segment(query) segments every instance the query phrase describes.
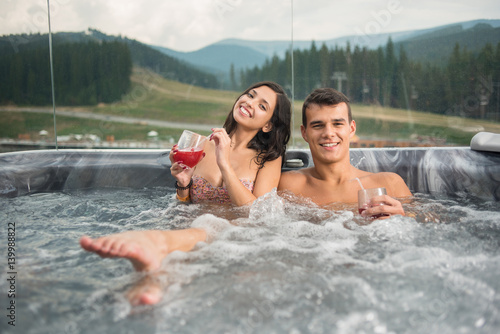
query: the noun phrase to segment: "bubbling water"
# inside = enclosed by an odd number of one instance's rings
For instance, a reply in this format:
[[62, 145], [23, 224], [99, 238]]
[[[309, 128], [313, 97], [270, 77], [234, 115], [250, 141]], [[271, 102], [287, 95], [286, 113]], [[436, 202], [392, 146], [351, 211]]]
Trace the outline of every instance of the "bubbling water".
[[[355, 205], [319, 207], [309, 202], [272, 192], [260, 198], [249, 208], [178, 203], [161, 189], [142, 191], [100, 191], [72, 193], [51, 193], [0, 200], [0, 218], [5, 222], [15, 222], [17, 230], [19, 296], [16, 301], [20, 316], [16, 329], [24, 333], [88, 333], [92, 332], [121, 333], [133, 332], [150, 333], [264, 333], [356, 333], [497, 332], [500, 328], [498, 293], [500, 288], [500, 205], [461, 197], [440, 199], [417, 194], [412, 201], [404, 204], [405, 211], [415, 213], [414, 217], [395, 216], [384, 220], [366, 220], [357, 214]], [[155, 275], [164, 292], [163, 300], [156, 306], [131, 307], [124, 297], [125, 291], [146, 277], [133, 271], [129, 261], [120, 259], [102, 259], [79, 249], [78, 240], [82, 234], [97, 236], [131, 230], [186, 228], [190, 226], [204, 228], [210, 236], [209, 242], [201, 243], [190, 253], [174, 252], [163, 261], [162, 270]], [[6, 291], [6, 274], [1, 272], [0, 290]], [[1, 333], [15, 333], [3, 321]], [[0, 249], [5, 254], [3, 242]]]

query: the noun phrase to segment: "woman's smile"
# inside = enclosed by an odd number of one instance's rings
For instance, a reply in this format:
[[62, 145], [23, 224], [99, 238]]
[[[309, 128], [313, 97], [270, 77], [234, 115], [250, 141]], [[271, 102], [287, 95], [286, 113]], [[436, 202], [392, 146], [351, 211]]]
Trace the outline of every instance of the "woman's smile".
[[242, 106], [240, 106], [239, 110], [242, 115], [246, 117], [250, 117], [251, 118], [252, 116], [250, 112], [246, 107]]

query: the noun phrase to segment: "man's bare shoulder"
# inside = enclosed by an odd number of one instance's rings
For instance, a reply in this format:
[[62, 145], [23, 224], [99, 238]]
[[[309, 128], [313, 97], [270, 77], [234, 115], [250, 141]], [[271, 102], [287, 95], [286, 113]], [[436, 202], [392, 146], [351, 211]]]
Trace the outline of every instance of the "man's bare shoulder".
[[307, 180], [311, 173], [310, 168], [305, 168], [303, 169], [289, 171], [282, 173], [281, 176], [278, 188], [278, 190], [289, 190], [293, 189], [297, 187], [301, 187]]
[[368, 176], [371, 178], [375, 180], [382, 181], [382, 182], [393, 181], [401, 178], [398, 174], [391, 172], [378, 172], [376, 173], [372, 173]]
[[404, 181], [401, 176], [396, 173], [390, 172], [381, 172], [375, 173], [370, 175], [371, 180], [379, 186], [386, 187], [388, 194], [394, 197], [404, 197], [412, 195], [409, 189]]

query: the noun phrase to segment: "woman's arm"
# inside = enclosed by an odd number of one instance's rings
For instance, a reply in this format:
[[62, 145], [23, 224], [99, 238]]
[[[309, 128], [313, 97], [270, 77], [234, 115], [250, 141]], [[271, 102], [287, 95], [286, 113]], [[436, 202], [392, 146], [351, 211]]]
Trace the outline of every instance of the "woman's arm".
[[259, 170], [255, 181], [253, 193], [257, 198], [267, 193], [273, 189], [278, 187], [281, 175], [282, 162], [282, 158], [280, 157], [276, 159], [265, 163], [264, 167]]
[[189, 193], [192, 180], [192, 176], [194, 172], [194, 168], [190, 168], [182, 164], [182, 161], [176, 163], [173, 158], [177, 151], [177, 145], [174, 145], [170, 151], [169, 158], [171, 162], [171, 166], [170, 170], [172, 175], [176, 180], [176, 190], [177, 198], [182, 201], [189, 201]]
[[278, 186], [281, 172], [281, 157], [275, 160], [266, 162], [262, 168], [258, 172], [255, 180], [253, 193], [248, 190], [240, 181], [232, 168], [221, 170], [225, 185], [231, 199], [232, 203], [239, 206], [244, 205], [251, 204], [254, 200], [270, 191]]
[[223, 182], [227, 190], [233, 204], [240, 206], [250, 204], [257, 198], [263, 195], [278, 185], [281, 172], [281, 158], [271, 161], [266, 162], [262, 168], [258, 172], [255, 180], [253, 193], [246, 188], [240, 181], [235, 172], [230, 162], [230, 156], [231, 140], [224, 129], [215, 129], [210, 140], [215, 141], [215, 153], [217, 163], [222, 175]]

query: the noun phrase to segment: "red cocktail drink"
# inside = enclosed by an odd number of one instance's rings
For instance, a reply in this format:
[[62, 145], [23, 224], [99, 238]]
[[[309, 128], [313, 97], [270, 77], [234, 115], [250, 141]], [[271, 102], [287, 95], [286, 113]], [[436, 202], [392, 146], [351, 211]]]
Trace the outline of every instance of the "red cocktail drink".
[[193, 168], [201, 159], [203, 155], [203, 149], [199, 148], [187, 148], [185, 149], [180, 149], [174, 154], [173, 158], [175, 162], [180, 162], [185, 165], [191, 168]]
[[206, 137], [193, 132], [188, 130], [184, 130], [178, 142], [176, 151], [173, 155], [173, 160], [186, 166], [192, 169], [203, 157], [203, 152], [204, 146], [206, 142]]

